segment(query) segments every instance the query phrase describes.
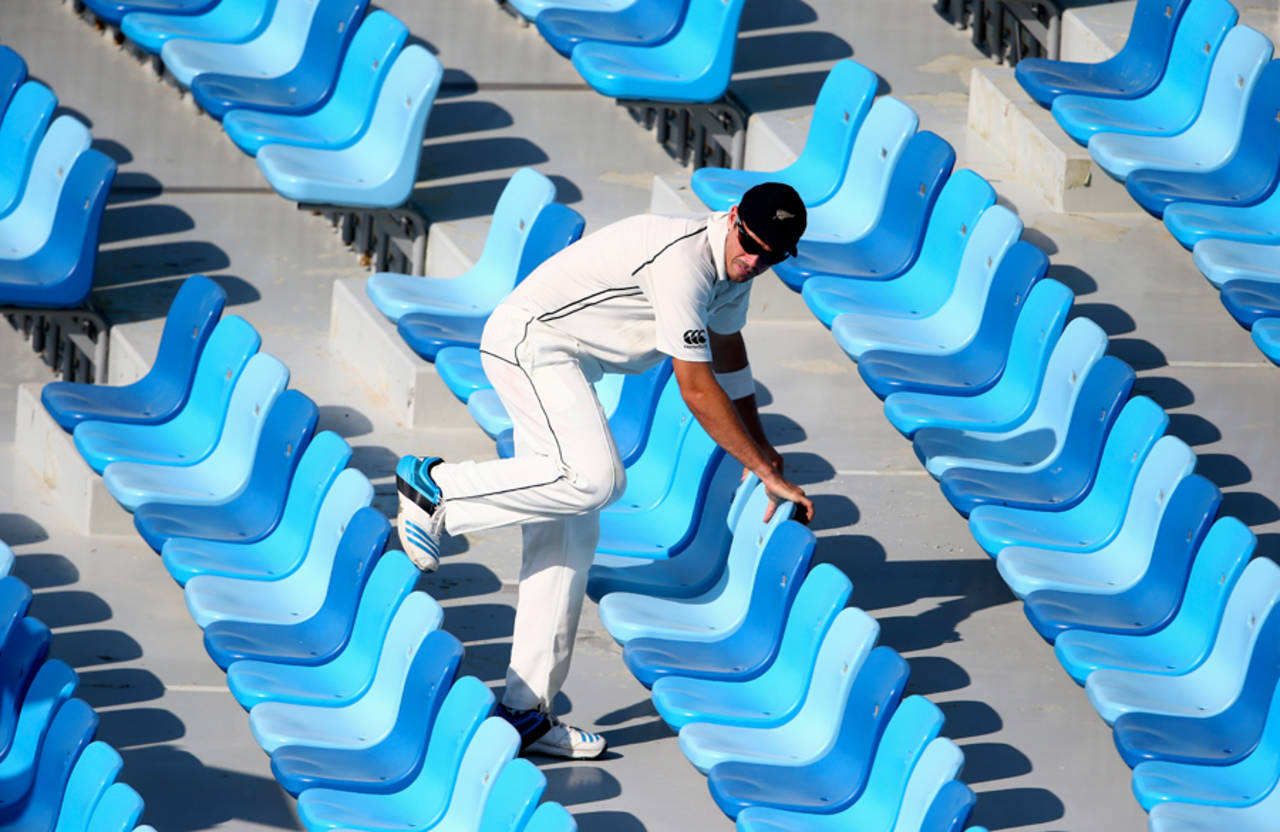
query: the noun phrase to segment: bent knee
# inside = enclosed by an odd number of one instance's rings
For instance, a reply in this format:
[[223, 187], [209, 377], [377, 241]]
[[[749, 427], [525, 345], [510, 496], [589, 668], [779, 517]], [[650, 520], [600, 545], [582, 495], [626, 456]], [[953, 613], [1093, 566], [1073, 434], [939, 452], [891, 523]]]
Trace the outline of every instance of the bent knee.
[[625, 470], [619, 461], [612, 464], [593, 465], [586, 469], [575, 470], [570, 479], [580, 500], [579, 509], [584, 512], [602, 510], [617, 500], [625, 490], [626, 480]]

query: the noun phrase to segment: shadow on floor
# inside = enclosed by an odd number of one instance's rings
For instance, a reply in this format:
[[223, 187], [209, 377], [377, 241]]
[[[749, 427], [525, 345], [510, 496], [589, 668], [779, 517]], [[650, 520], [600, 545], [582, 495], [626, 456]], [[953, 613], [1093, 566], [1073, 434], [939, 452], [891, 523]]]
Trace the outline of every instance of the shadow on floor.
[[1008, 788], [978, 793], [977, 804], [969, 820], [970, 825], [982, 825], [992, 830], [1015, 828], [1054, 821], [1064, 816], [1065, 808], [1060, 799], [1050, 791], [1040, 788]]
[[[41, 542], [48, 539], [48, 534], [42, 526], [24, 514], [0, 512], [0, 539], [10, 546], [20, 546]], [[56, 555], [24, 556], [25, 557], [60, 557]]]

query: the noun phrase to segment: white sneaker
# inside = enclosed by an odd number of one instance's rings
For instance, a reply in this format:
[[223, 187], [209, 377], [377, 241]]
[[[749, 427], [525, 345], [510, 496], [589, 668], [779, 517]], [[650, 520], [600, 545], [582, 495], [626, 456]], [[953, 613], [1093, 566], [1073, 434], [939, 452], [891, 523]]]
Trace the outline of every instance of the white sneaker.
[[495, 714], [511, 723], [521, 735], [522, 751], [573, 759], [592, 759], [600, 756], [606, 749], [606, 742], [602, 736], [567, 725], [554, 716], [539, 710], [518, 711], [509, 709], [504, 705], [499, 705]]
[[430, 475], [430, 469], [442, 460], [437, 457], [418, 458], [406, 455], [398, 462], [396, 483], [399, 499], [397, 526], [402, 547], [412, 562], [423, 572], [435, 571], [439, 564], [441, 540], [445, 532], [444, 516], [445, 508], [441, 491]]

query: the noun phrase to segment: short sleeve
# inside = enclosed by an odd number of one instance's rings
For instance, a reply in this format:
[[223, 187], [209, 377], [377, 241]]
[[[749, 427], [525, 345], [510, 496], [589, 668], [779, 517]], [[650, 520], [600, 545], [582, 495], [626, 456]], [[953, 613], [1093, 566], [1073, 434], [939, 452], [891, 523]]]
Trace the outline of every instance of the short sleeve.
[[[709, 362], [711, 358], [707, 332], [708, 305], [711, 298], [712, 275], [707, 273], [697, 248], [649, 267], [646, 291], [654, 310], [657, 351], [684, 361]], [[697, 237], [686, 242], [691, 248], [699, 245]]]
[[718, 334], [729, 335], [740, 331], [746, 326], [752, 280], [739, 284], [730, 284], [730, 290], [727, 296], [713, 300], [707, 319], [709, 328]]

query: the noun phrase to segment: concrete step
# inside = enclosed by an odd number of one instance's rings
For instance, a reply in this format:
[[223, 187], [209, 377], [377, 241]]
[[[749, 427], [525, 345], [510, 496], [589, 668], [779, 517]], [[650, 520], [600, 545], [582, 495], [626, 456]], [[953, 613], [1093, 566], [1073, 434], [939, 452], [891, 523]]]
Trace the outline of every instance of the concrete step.
[[668, 214], [698, 213], [707, 211], [706, 207], [692, 190], [689, 176], [660, 176], [654, 176], [649, 209], [650, 213]]

